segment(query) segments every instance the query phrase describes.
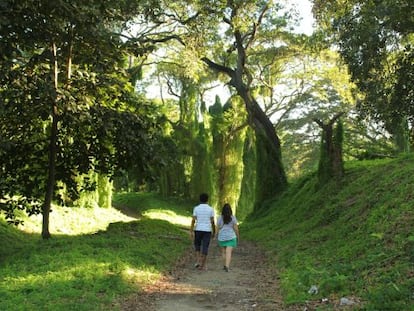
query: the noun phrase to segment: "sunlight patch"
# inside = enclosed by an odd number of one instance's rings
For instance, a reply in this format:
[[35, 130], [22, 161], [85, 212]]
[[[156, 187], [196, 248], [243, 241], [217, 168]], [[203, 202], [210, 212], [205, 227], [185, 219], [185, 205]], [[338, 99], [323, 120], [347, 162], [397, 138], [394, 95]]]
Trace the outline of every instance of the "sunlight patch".
[[160, 273], [147, 270], [143, 270], [137, 269], [130, 267], [129, 267], [122, 271], [122, 276], [126, 281], [136, 283], [145, 283], [145, 284], [149, 283], [153, 283], [157, 281], [160, 277], [161, 275]]
[[179, 215], [172, 211], [166, 210], [156, 209], [152, 209], [143, 213], [144, 216], [149, 218], [152, 219], [157, 219], [167, 221], [175, 225], [188, 226], [189, 226], [191, 219], [191, 218], [187, 216], [183, 216]]
[[[136, 220], [136, 219], [130, 217], [113, 208], [101, 208], [97, 207], [93, 208], [80, 208], [76, 207], [72, 208], [57, 206], [53, 206], [50, 216], [50, 232], [52, 235], [56, 234], [61, 235], [78, 235], [95, 233], [101, 230], [105, 230], [110, 223], [117, 222], [128, 222]], [[19, 229], [28, 233], [41, 233], [42, 215], [34, 215], [24, 219], [24, 225], [18, 227]]]

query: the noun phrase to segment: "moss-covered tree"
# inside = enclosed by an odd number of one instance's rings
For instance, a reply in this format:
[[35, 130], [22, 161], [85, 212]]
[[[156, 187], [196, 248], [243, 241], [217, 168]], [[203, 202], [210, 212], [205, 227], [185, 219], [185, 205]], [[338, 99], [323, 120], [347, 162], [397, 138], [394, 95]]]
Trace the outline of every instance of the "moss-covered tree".
[[[322, 184], [333, 178], [339, 179], [339, 178], [343, 177], [344, 171], [342, 152], [343, 136], [343, 130], [342, 123], [340, 119], [342, 113], [338, 113], [331, 119], [325, 123], [318, 119], [313, 120], [322, 128], [321, 141], [321, 150], [318, 168], [318, 178], [320, 183]], [[335, 121], [337, 125], [334, 127]]]
[[243, 151], [246, 129], [247, 125], [246, 120], [246, 116], [242, 108], [243, 102], [236, 96], [229, 99], [229, 101], [222, 107], [218, 101], [209, 109], [211, 117], [211, 131], [213, 138], [214, 169], [217, 171], [216, 183], [219, 209], [227, 202], [232, 206], [234, 214], [236, 213], [239, 198], [244, 170], [243, 161]]

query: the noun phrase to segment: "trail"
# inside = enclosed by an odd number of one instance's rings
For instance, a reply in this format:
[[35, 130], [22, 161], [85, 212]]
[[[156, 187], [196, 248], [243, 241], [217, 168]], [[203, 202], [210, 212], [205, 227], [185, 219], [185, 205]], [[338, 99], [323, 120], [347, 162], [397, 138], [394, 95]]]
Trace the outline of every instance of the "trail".
[[181, 259], [170, 273], [155, 284], [145, 288], [144, 292], [131, 297], [121, 305], [123, 311], [137, 310], [160, 311], [192, 311], [215, 310], [230, 311], [253, 310], [265, 311], [272, 310], [288, 310], [283, 305], [279, 292], [277, 274], [268, 267], [265, 261], [263, 253], [253, 243], [243, 242], [234, 250], [230, 272], [223, 271], [223, 264], [219, 248], [214, 241], [210, 248], [207, 264], [207, 271], [200, 271], [194, 268], [194, 256], [193, 251], [189, 250], [187, 255]]
[[[229, 273], [223, 270], [223, 262], [217, 241], [212, 241], [209, 252], [207, 263], [207, 271], [200, 271], [194, 268], [194, 250], [190, 247], [185, 255], [159, 280], [154, 284], [148, 285], [138, 292], [117, 303], [121, 311], [203, 311], [207, 310], [224, 311], [304, 311], [327, 310], [335, 311], [354, 310], [353, 306], [342, 306], [332, 300], [326, 301], [318, 299], [309, 300], [303, 303], [292, 304], [288, 306], [284, 305], [279, 286], [279, 279], [277, 270], [274, 265], [275, 259], [271, 258], [273, 264], [269, 264], [266, 259], [266, 254], [252, 242], [242, 241], [238, 247], [234, 249]], [[127, 210], [123, 208], [124, 212], [132, 217], [140, 218], [135, 210]]]

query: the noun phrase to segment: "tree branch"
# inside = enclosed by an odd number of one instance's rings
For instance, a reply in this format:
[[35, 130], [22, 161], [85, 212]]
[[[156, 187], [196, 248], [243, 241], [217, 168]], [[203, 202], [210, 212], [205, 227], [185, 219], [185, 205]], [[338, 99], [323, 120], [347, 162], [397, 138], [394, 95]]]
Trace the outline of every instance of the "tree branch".
[[250, 38], [247, 43], [245, 48], [247, 49], [252, 43], [254, 41], [257, 31], [258, 28], [262, 23], [263, 18], [266, 12], [269, 8], [269, 3], [266, 3], [258, 18], [257, 22], [254, 23], [252, 32], [251, 33]]
[[215, 71], [227, 74], [228, 76], [232, 78], [234, 74], [234, 70], [230, 68], [216, 63], [212, 61], [206, 57], [203, 57], [201, 60], [208, 65], [208, 67]]
[[314, 123], [315, 122], [323, 129], [331, 127], [336, 121], [339, 118], [344, 114], [344, 112], [340, 112], [335, 115], [334, 116], [327, 124], [325, 124], [320, 120], [316, 118], [313, 118]]

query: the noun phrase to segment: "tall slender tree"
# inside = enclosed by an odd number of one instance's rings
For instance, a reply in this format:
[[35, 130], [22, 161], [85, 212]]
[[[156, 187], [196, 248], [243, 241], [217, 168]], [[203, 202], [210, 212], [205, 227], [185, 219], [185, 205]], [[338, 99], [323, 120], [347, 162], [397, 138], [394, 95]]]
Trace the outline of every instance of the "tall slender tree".
[[[322, 128], [321, 141], [321, 153], [319, 161], [318, 173], [319, 181], [322, 184], [333, 178], [339, 179], [339, 178], [343, 177], [344, 171], [342, 152], [343, 132], [342, 124], [339, 118], [344, 114], [342, 113], [338, 113], [325, 123], [323, 121], [316, 118], [313, 120]], [[338, 123], [335, 129], [334, 127], [335, 123]]]
[[[126, 51], [139, 55], [147, 48], [144, 43], [125, 44], [114, 30], [122, 28], [128, 20], [142, 12], [145, 2], [137, 3], [125, 1], [99, 3], [78, 1], [66, 2], [13, 1], [8, 0], [1, 3], [0, 51], [1, 55], [0, 64], [1, 79], [0, 98], [3, 104], [0, 113], [2, 136], [8, 147], [1, 150], [1, 168], [3, 177], [0, 182], [1, 207], [12, 219], [14, 208], [26, 208], [30, 213], [43, 212], [42, 238], [50, 238], [49, 225], [49, 215], [58, 180], [71, 187], [71, 194], [77, 191], [73, 180], [74, 176], [94, 170], [107, 174], [113, 174], [112, 167], [115, 163], [115, 150], [119, 151], [118, 165], [127, 157], [122, 143], [114, 144], [114, 140], [120, 138], [121, 143], [131, 136], [117, 134], [114, 114], [121, 116], [124, 123], [134, 124], [136, 137], [140, 137], [139, 132], [147, 126], [152, 126], [151, 121], [143, 122], [136, 115], [143, 109], [142, 116], [151, 110], [137, 107], [138, 99], [132, 94], [133, 90], [123, 69]], [[124, 108], [130, 104], [135, 105], [132, 109]], [[118, 113], [119, 109], [126, 113]]]

